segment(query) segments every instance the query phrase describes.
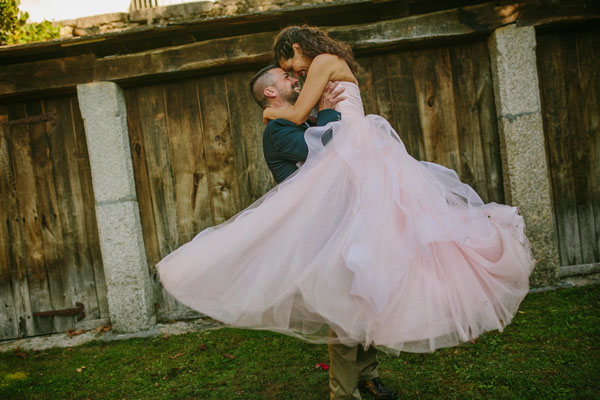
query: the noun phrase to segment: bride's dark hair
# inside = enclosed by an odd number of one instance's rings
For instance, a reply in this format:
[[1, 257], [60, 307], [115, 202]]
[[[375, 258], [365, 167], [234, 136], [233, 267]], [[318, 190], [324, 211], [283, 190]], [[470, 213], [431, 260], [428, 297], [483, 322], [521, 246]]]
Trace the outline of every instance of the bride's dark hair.
[[342, 42], [330, 38], [327, 33], [317, 28], [306, 25], [300, 26], [291, 26], [284, 29], [277, 35], [273, 47], [275, 64], [279, 64], [280, 59], [287, 60], [294, 56], [293, 44], [298, 43], [306, 56], [313, 58], [320, 54], [326, 53], [336, 55], [345, 60], [348, 65], [354, 74], [358, 73], [361, 69], [359, 65], [355, 60], [350, 46]]

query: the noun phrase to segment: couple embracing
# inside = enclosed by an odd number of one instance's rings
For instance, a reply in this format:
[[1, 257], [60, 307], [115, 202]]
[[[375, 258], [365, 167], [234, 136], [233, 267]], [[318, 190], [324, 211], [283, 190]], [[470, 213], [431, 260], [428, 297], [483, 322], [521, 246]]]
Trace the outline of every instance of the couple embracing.
[[[262, 109], [266, 127], [263, 138], [264, 158], [279, 185], [225, 223], [207, 229], [162, 260], [157, 266], [163, 286], [183, 304], [230, 325], [281, 332], [315, 343], [329, 343], [331, 399], [361, 399], [361, 394], [380, 399], [397, 399], [397, 395], [379, 381], [375, 348], [396, 354], [402, 351], [427, 352], [472, 340], [488, 330], [501, 330], [509, 323], [528, 290], [528, 278], [534, 263], [524, 231], [524, 224], [515, 207], [483, 202], [471, 187], [461, 182], [454, 171], [436, 164], [416, 160], [409, 155], [399, 137], [386, 120], [376, 115], [365, 115], [355, 74], [359, 68], [349, 47], [314, 27], [288, 27], [278, 34], [274, 46], [274, 64], [260, 70], [251, 81], [251, 92]], [[297, 77], [304, 79], [301, 91]]]

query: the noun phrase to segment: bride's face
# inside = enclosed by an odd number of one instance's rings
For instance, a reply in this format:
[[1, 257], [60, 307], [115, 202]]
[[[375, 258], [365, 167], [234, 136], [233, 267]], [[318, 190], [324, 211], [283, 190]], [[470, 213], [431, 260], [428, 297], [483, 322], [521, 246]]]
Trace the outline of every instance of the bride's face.
[[292, 58], [285, 60], [281, 58], [279, 62], [282, 69], [293, 73], [297, 76], [305, 77], [307, 73], [309, 67], [313, 59], [305, 55], [304, 56], [302, 49], [298, 43], [294, 43], [293, 46], [294, 51], [294, 55]]

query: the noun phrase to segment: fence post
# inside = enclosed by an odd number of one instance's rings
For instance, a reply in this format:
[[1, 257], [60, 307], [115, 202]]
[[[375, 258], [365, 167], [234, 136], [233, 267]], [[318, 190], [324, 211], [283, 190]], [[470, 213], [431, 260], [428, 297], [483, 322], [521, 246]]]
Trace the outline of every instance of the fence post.
[[488, 41], [492, 69], [495, 99], [497, 111], [506, 202], [518, 207], [525, 220], [527, 231], [537, 263], [536, 268], [531, 279], [532, 285], [545, 285], [558, 281], [559, 271], [558, 243], [556, 234], [543, 127], [535, 48], [536, 44], [536, 36], [534, 27], [519, 27], [511, 25], [494, 31]]
[[117, 332], [133, 332], [150, 329], [155, 325], [155, 316], [152, 304], [152, 292], [145, 251], [135, 185], [127, 125], [127, 117], [124, 96], [120, 87], [111, 81], [77, 85], [77, 90], [80, 109], [84, 124], [91, 168], [100, 243], [107, 288], [109, 312], [113, 329]]

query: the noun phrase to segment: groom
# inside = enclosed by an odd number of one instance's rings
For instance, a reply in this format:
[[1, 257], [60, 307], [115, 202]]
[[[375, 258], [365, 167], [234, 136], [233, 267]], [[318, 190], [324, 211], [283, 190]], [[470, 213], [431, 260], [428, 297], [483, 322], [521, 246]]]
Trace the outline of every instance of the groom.
[[[305, 161], [308, 154], [308, 148], [304, 138], [304, 132], [311, 126], [323, 126], [330, 122], [341, 119], [341, 114], [333, 109], [340, 100], [343, 89], [336, 89], [336, 83], [329, 82], [318, 104], [318, 114], [315, 122], [308, 121], [300, 125], [296, 125], [286, 120], [278, 119], [269, 122], [263, 133], [263, 148], [265, 160], [275, 179], [279, 183], [286, 179], [298, 168], [296, 163]], [[328, 347], [330, 358], [330, 375], [329, 383], [331, 400], [354, 400], [361, 399], [361, 393], [371, 395], [371, 398], [393, 400], [398, 398], [396, 393], [386, 388], [380, 381], [378, 371], [377, 351], [372, 345], [367, 351], [360, 345], [349, 347], [342, 344], [329, 343]], [[261, 108], [290, 106], [294, 104], [301, 90], [299, 80], [276, 65], [269, 65], [255, 74], [250, 83], [250, 91]], [[330, 328], [329, 337], [335, 337], [335, 333]]]

